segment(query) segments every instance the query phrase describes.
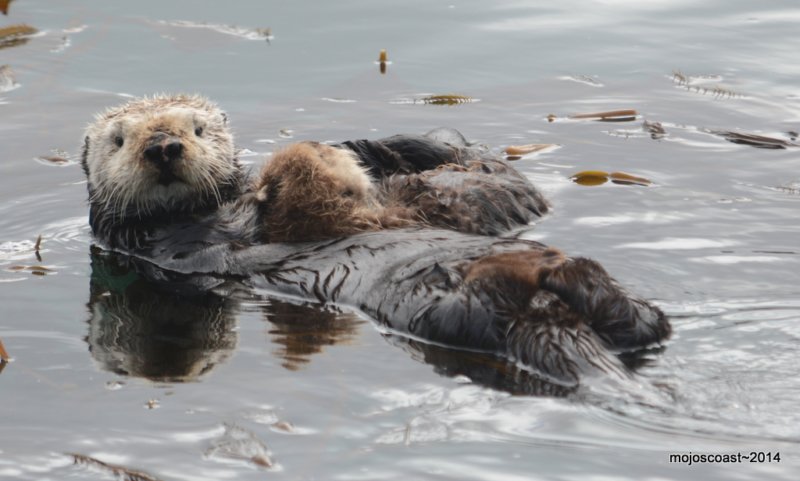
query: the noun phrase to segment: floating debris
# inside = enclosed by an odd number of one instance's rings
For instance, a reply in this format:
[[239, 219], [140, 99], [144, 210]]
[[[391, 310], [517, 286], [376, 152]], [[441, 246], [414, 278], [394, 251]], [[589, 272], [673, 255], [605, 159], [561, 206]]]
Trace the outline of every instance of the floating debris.
[[717, 75], [707, 76], [690, 76], [683, 74], [681, 71], [677, 70], [673, 72], [673, 80], [678, 86], [683, 87], [690, 91], [705, 94], [710, 94], [716, 98], [741, 98], [746, 97], [741, 93], [730, 89], [721, 85], [707, 86], [703, 85], [712, 81], [721, 81], [722, 77]]
[[152, 410], [160, 408], [160, 401], [157, 399], [150, 399], [145, 403], [145, 407], [150, 410]]
[[25, 24], [17, 24], [4, 27], [0, 27], [0, 49], [2, 48], [16, 46], [26, 43], [30, 36], [38, 32], [35, 28]]
[[275, 430], [284, 432], [289, 433], [293, 433], [295, 430], [294, 426], [290, 422], [286, 421], [277, 421], [271, 425], [271, 428]]
[[113, 391], [122, 389], [126, 382], [115, 380], [114, 381], [110, 381], [106, 382], [105, 386], [107, 390]]
[[2, 339], [0, 339], [0, 363], [7, 363], [10, 359], [10, 357], [3, 344]]
[[34, 159], [44, 163], [48, 163], [58, 165], [64, 165], [70, 163], [70, 160], [66, 156], [58, 155], [46, 155], [40, 156]]
[[522, 156], [550, 149], [559, 146], [556, 144], [528, 144], [524, 145], [512, 145], [508, 146], [503, 150], [506, 155], [506, 160], [519, 160]]
[[16, 81], [16, 77], [14, 72], [12, 68], [8, 65], [0, 65], [0, 93], [9, 91], [15, 89], [19, 85]]
[[387, 53], [386, 49], [381, 49], [378, 60], [380, 73], [385, 74], [387, 69], [388, 61]]
[[356, 103], [357, 101], [353, 99], [344, 98], [340, 98], [324, 97], [320, 99], [327, 102], [336, 103]]
[[653, 183], [648, 179], [621, 172], [616, 172], [608, 173], [604, 171], [589, 171], [578, 172], [569, 178], [574, 182], [584, 186], [592, 186], [601, 185], [609, 181], [622, 185], [631, 185], [648, 186]]
[[667, 135], [666, 131], [660, 122], [650, 122], [646, 120], [643, 123], [643, 129], [650, 134], [651, 138], [655, 140], [659, 140]]
[[788, 147], [800, 147], [800, 144], [788, 140], [760, 135], [754, 134], [735, 132], [731, 131], [707, 130], [705, 131], [722, 137], [726, 140], [733, 143], [752, 146], [757, 148], [772, 149], [784, 149]]
[[54, 272], [53, 269], [40, 265], [27, 266], [19, 265], [9, 266], [8, 270], [17, 272], [26, 271], [30, 271], [32, 275], [43, 276], [47, 275], [50, 272]]
[[274, 466], [267, 446], [253, 433], [235, 425], [229, 425], [225, 424], [225, 432], [222, 437], [214, 441], [211, 448], [206, 451], [206, 456], [211, 459], [217, 459], [239, 461], [245, 461], [266, 468], [270, 468]]
[[73, 464], [89, 466], [103, 470], [112, 474], [119, 479], [127, 481], [160, 481], [159, 479], [147, 473], [129, 468], [119, 465], [104, 462], [92, 457], [75, 453], [67, 453], [67, 455], [73, 458]]
[[281, 129], [279, 132], [279, 136], [282, 138], [291, 138], [293, 137], [293, 133], [294, 131], [290, 129]]
[[274, 37], [269, 27], [265, 28], [248, 28], [231, 25], [213, 24], [189, 21], [158, 21], [157, 24], [167, 26], [185, 28], [195, 28], [208, 29], [216, 32], [249, 40], [257, 40], [261, 41], [266, 40], [269, 44]]
[[271, 28], [267, 27], [268, 28], [257, 28], [256, 27], [255, 32], [260, 35], [265, 39], [267, 43], [270, 43], [274, 36], [272, 35]]
[[417, 103], [435, 105], [447, 105], [449, 106], [462, 104], [475, 102], [478, 100], [468, 96], [457, 94], [445, 94], [443, 95], [432, 95], [416, 99], [413, 103]]
[[638, 114], [636, 110], [630, 109], [619, 110], [600, 112], [576, 114], [569, 117], [571, 119], [583, 120], [584, 119], [612, 122], [622, 122], [635, 120]]
[[42, 262], [42, 258], [40, 254], [40, 250], [42, 238], [42, 237], [41, 233], [37, 238], [37, 239], [34, 246], [34, 252], [38, 262]]
[[579, 83], [598, 88], [605, 86], [593, 77], [586, 75], [570, 75], [568, 76], [557, 77], [561, 80], [565, 80]]

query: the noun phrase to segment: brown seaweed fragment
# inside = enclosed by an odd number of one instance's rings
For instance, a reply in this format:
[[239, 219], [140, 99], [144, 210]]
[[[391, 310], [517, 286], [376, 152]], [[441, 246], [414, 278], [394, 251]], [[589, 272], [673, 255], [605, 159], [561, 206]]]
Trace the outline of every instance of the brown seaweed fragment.
[[10, 359], [10, 357], [3, 344], [2, 339], [0, 339], [0, 365], [7, 363]]
[[474, 98], [468, 96], [457, 94], [444, 94], [442, 95], [433, 95], [417, 99], [416, 103], [436, 105], [449, 105], [449, 106], [475, 102]]
[[659, 140], [667, 135], [666, 131], [660, 122], [650, 122], [646, 120], [643, 123], [643, 129], [650, 134], [651, 138], [655, 140]]
[[585, 186], [592, 186], [601, 185], [610, 180], [613, 183], [623, 185], [631, 185], [648, 186], [652, 184], [650, 180], [645, 178], [636, 176], [622, 172], [616, 172], [608, 173], [604, 171], [591, 170], [579, 172], [571, 176], [570, 179], [577, 184]]
[[387, 52], [386, 49], [382, 49], [379, 54], [379, 58], [378, 60], [379, 66], [379, 70], [381, 74], [385, 74], [387, 70], [388, 60]]
[[623, 109], [619, 110], [600, 112], [575, 114], [568, 117], [571, 119], [585, 119], [612, 122], [622, 122], [635, 120], [638, 114], [636, 110], [630, 109]]
[[730, 131], [718, 130], [707, 130], [707, 132], [723, 137], [727, 141], [738, 144], [742, 144], [752, 146], [757, 148], [772, 149], [784, 149], [788, 147], [798, 147], [800, 144], [788, 140], [760, 135]]
[[68, 163], [69, 159], [63, 156], [55, 155], [49, 155], [45, 156], [40, 156], [36, 158], [41, 161], [58, 165], [62, 165]]
[[89, 456], [76, 453], [65, 453], [69, 456], [73, 458], [73, 464], [93, 467], [112, 474], [116, 477], [125, 481], [160, 481], [160, 479], [144, 472], [128, 468], [123, 466], [104, 462]]
[[37, 29], [25, 24], [17, 24], [4, 27], [0, 27], [0, 48], [11, 47], [21, 45], [27, 42], [29, 36], [37, 33]]
[[30, 271], [32, 275], [43, 276], [47, 275], [49, 272], [53, 272], [53, 269], [40, 265], [27, 266], [19, 265], [15, 265], [7, 268], [12, 271], [18, 272], [25, 271]]
[[547, 150], [553, 148], [558, 147], [558, 144], [527, 144], [525, 145], [512, 145], [505, 147], [504, 152], [506, 155], [505, 159], [509, 161], [513, 161], [521, 159], [524, 156], [530, 154]]
[[528, 144], [524, 145], [511, 145], [505, 148], [504, 151], [507, 155], [512, 156], [520, 156], [536, 152], [555, 146], [557, 144]]
[[34, 252], [38, 262], [42, 262], [42, 258], [40, 252], [41, 243], [42, 239], [42, 235], [40, 234], [37, 238], [37, 239], [34, 246]]

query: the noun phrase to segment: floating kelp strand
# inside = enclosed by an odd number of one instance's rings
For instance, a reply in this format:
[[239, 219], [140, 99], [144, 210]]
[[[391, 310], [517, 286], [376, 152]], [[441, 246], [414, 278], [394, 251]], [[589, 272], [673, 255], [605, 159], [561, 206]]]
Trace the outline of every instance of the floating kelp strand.
[[748, 145], [758, 148], [771, 149], [784, 149], [788, 147], [800, 147], [800, 144], [784, 139], [756, 134], [721, 130], [716, 130], [704, 129], [705, 132], [720, 136], [732, 143]]
[[609, 181], [622, 185], [631, 185], [648, 186], [653, 183], [649, 180], [642, 177], [636, 176], [622, 172], [616, 172], [608, 173], [604, 171], [593, 170], [581, 171], [569, 177], [574, 182], [586, 186], [592, 186], [601, 185]]
[[465, 95], [455, 94], [445, 94], [441, 95], [432, 95], [416, 99], [415, 99], [414, 103], [428, 104], [433, 105], [447, 105], [449, 106], [475, 102], [479, 100]]
[[40, 252], [41, 243], [42, 239], [42, 235], [40, 234], [37, 238], [37, 239], [34, 246], [34, 252], [38, 262], [42, 262], [42, 258]]
[[17, 24], [4, 27], [0, 27], [0, 49], [10, 47], [21, 45], [27, 42], [30, 36], [35, 34], [39, 31], [35, 28], [25, 24]]
[[722, 85], [703, 86], [709, 82], [718, 82], [722, 80], [722, 77], [718, 75], [694, 76], [686, 75], [677, 69], [672, 76], [674, 82], [679, 86], [693, 92], [705, 94], [710, 94], [716, 98], [744, 98], [745, 95]]
[[566, 120], [589, 120], [607, 122], [626, 122], [636, 120], [638, 113], [636, 110], [630, 109], [620, 109], [620, 110], [586, 113], [582, 113], [570, 115], [567, 118], [563, 119], [554, 114], [549, 114], [546, 118], [548, 122], [552, 122]]
[[636, 110], [630, 109], [623, 109], [619, 110], [600, 112], [575, 114], [568, 117], [571, 119], [585, 119], [603, 121], [630, 121], [635, 120], [638, 114]]
[[160, 479], [144, 472], [128, 468], [124, 466], [108, 463], [89, 456], [76, 453], [67, 453], [73, 460], [73, 464], [78, 465], [83, 465], [99, 469], [109, 473], [120, 479], [127, 481], [160, 481]]
[[554, 144], [527, 144], [523, 145], [512, 145], [508, 146], [503, 150], [506, 155], [506, 160], [519, 160], [524, 156], [557, 148], [560, 145]]
[[10, 357], [3, 344], [2, 339], [0, 339], [0, 363], [7, 363], [10, 359]]

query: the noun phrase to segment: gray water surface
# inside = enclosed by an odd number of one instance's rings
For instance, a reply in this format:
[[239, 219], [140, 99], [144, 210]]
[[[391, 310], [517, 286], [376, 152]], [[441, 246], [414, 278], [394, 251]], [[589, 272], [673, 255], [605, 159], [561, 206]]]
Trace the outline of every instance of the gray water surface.
[[[0, 336], [13, 359], [0, 373], [0, 480], [115, 479], [109, 467], [74, 460], [71, 452], [140, 471], [162, 480], [322, 479], [327, 480], [734, 479], [797, 479], [800, 441], [798, 354], [800, 347], [800, 148], [766, 149], [728, 141], [716, 131], [756, 134], [794, 143], [800, 126], [800, 8], [790, 1], [564, 1], [556, 3], [513, 1], [299, 2], [135, 2], [15, 0], [0, 25], [30, 24], [40, 33], [12, 45], [0, 42], [0, 65], [10, 65], [15, 81], [0, 85]], [[598, 381], [573, 392], [526, 393], [529, 374], [493, 365], [493, 360], [413, 343], [381, 332], [356, 313], [327, 309], [240, 290], [200, 298], [159, 291], [101, 253], [90, 251], [85, 185], [78, 160], [83, 130], [96, 112], [138, 95], [186, 91], [209, 95], [229, 113], [243, 160], [254, 169], [278, 147], [297, 140], [334, 141], [421, 132], [445, 124], [498, 151], [510, 144], [547, 143], [561, 146], [514, 163], [552, 200], [553, 212], [523, 235], [599, 261], [625, 285], [658, 304], [670, 315], [676, 332], [663, 351], [650, 353], [636, 380], [622, 385]], [[669, 453], [780, 453], [780, 462], [670, 464]], [[608, 184], [585, 188], [568, 177], [583, 170], [621, 171], [653, 180], [651, 187]], [[637, 109], [635, 122], [564, 121], [573, 113]], [[461, 94], [476, 100], [452, 106], [426, 105], [413, 100], [436, 94]], [[643, 121], [660, 122], [667, 135], [655, 139], [643, 127]], [[384, 48], [391, 62], [383, 76], [375, 60]], [[40, 261], [33, 246], [41, 234]]]

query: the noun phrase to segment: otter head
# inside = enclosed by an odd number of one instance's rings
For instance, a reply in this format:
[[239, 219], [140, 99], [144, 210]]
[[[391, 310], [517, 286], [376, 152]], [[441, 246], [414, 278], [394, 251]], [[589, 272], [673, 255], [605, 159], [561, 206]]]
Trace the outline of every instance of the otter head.
[[98, 115], [86, 132], [82, 163], [87, 176], [90, 201], [94, 216], [100, 215], [115, 222], [152, 216], [191, 212], [215, 207], [241, 192], [243, 175], [235, 156], [232, 136], [228, 128], [225, 114], [211, 102], [200, 96], [174, 95], [137, 99]]

